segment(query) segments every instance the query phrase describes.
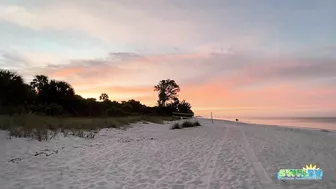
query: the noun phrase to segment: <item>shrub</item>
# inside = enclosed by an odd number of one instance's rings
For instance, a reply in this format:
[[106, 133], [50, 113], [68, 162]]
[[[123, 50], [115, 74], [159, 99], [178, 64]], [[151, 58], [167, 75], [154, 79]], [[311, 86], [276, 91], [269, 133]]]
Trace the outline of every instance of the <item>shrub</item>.
[[181, 125], [179, 123], [175, 123], [171, 128], [172, 130], [177, 129], [181, 129], [191, 127], [197, 127], [202, 125], [197, 121], [195, 122], [188, 121], [184, 121]]
[[67, 137], [69, 133], [69, 130], [63, 129], [60, 131], [62, 132], [64, 137]]
[[64, 109], [61, 105], [55, 104], [51, 104], [45, 107], [45, 112], [47, 115], [54, 116], [58, 116], [63, 114], [64, 113]]
[[45, 140], [46, 142], [49, 138], [49, 134], [48, 130], [42, 129], [36, 129], [34, 133], [33, 131], [32, 138], [38, 139], [36, 140], [40, 141], [44, 141]]
[[197, 120], [195, 123], [194, 121], [194, 126], [201, 126], [201, 125]]
[[182, 128], [179, 123], [175, 123], [171, 128], [173, 130], [178, 129], [182, 129]]
[[23, 137], [23, 135], [24, 135], [22, 130], [20, 128], [14, 127], [16, 128], [10, 128], [9, 131], [9, 136], [18, 137]]
[[193, 123], [189, 121], [186, 121], [182, 123], [182, 127], [184, 128], [193, 127], [195, 126], [194, 123]]
[[326, 129], [320, 129], [321, 132], [332, 132]]

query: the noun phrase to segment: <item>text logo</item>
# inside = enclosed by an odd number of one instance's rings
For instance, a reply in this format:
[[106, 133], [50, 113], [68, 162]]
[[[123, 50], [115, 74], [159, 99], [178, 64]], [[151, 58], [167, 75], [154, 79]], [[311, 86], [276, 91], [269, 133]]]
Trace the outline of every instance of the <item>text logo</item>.
[[323, 170], [319, 168], [318, 169], [316, 165], [309, 164], [311, 165], [305, 165], [307, 166], [301, 169], [282, 169], [278, 172], [277, 176], [278, 180], [322, 180], [323, 176]]

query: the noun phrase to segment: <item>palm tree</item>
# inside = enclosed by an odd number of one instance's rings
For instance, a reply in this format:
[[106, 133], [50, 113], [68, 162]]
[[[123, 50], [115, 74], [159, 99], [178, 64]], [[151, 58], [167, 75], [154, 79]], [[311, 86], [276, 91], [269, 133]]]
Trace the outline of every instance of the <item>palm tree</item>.
[[154, 86], [154, 91], [157, 91], [158, 93], [158, 105], [161, 106], [166, 106], [166, 103], [171, 100], [172, 100], [178, 96], [178, 92], [180, 92], [180, 87], [176, 83], [174, 80], [166, 79], [168, 80], [162, 80], [157, 84], [159, 85]]
[[46, 99], [48, 103], [53, 103], [61, 105], [67, 110], [70, 111], [72, 110], [71, 104], [74, 100], [75, 98], [75, 94], [74, 90], [71, 86], [71, 85], [66, 82], [62, 81], [51, 80], [48, 85], [47, 92], [45, 88], [43, 92], [41, 93], [48, 95], [46, 96], [47, 98]]
[[26, 99], [27, 94], [26, 87], [21, 76], [14, 72], [12, 72], [8, 70], [0, 69], [0, 105], [6, 106], [7, 105], [18, 105], [23, 103]]
[[46, 88], [49, 84], [49, 80], [47, 76], [41, 75], [36, 75], [32, 82], [29, 84], [38, 92], [39, 92]]

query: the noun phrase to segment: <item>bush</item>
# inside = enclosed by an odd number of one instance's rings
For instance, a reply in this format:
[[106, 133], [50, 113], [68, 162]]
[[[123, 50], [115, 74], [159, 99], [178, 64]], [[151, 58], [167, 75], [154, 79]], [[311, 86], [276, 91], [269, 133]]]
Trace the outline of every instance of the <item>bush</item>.
[[57, 104], [51, 104], [45, 107], [45, 111], [46, 115], [55, 116], [59, 116], [63, 114], [64, 112], [64, 110], [62, 106]]
[[175, 123], [171, 128], [173, 130], [178, 129], [182, 129], [182, 128], [179, 123]]
[[189, 121], [186, 121], [182, 123], [182, 127], [184, 128], [193, 127], [195, 126], [194, 123], [193, 123]]
[[9, 136], [11, 137], [15, 137], [22, 138], [20, 137], [36, 139], [39, 141], [43, 141], [43, 140], [47, 141], [47, 140], [55, 137], [57, 133], [58, 132], [50, 132], [46, 129], [34, 129], [19, 127], [14, 127], [9, 130]]
[[195, 123], [194, 121], [194, 126], [201, 126], [201, 125], [197, 120]]
[[321, 132], [332, 132], [326, 129], [320, 129]]
[[175, 123], [171, 128], [172, 130], [176, 129], [180, 129], [192, 127], [197, 127], [202, 125], [197, 121], [195, 122], [188, 121], [183, 122], [181, 125], [179, 123]]

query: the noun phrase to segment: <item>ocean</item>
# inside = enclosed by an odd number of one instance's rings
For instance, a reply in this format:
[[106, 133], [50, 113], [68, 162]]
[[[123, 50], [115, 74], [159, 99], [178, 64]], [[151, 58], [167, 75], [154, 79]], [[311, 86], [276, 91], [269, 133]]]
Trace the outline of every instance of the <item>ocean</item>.
[[[336, 117], [250, 117], [246, 118], [239, 118], [239, 121], [242, 122], [256, 124], [274, 125], [279, 126], [296, 127], [303, 128], [324, 129], [331, 130], [335, 130], [336, 132]], [[225, 118], [216, 118], [214, 119], [219, 119], [230, 120], [235, 121], [235, 119]]]

